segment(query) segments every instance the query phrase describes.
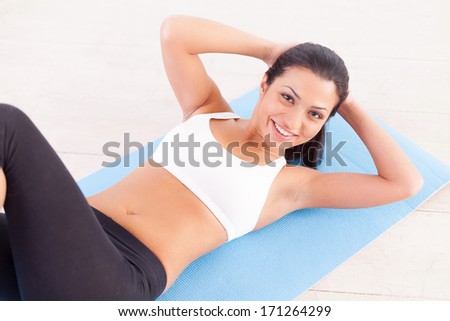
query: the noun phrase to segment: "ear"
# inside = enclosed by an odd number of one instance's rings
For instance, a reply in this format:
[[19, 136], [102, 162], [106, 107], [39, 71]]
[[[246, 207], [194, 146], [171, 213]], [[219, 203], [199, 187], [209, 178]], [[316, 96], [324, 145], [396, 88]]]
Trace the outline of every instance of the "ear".
[[268, 87], [267, 82], [267, 78], [268, 78], [267, 74], [264, 74], [264, 76], [260, 84], [259, 98], [262, 98], [266, 92]]

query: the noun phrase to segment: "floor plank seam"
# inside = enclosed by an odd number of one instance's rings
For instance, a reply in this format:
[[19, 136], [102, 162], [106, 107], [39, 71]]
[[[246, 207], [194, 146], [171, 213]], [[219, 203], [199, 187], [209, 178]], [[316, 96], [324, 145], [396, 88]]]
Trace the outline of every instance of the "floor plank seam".
[[374, 293], [356, 292], [344, 291], [328, 290], [310, 289], [309, 291], [313, 292], [330, 293], [342, 294], [355, 295], [363, 295], [377, 297], [383, 297], [400, 298], [415, 299], [419, 300], [423, 299], [428, 300], [448, 300], [448, 298], [423, 297], [412, 296], [402, 295], [382, 294]]
[[[440, 210], [424, 209], [417, 209], [416, 212], [422, 212], [437, 213], [446, 214], [450, 214], [450, 210], [444, 209], [445, 210]], [[432, 201], [427, 200], [428, 203], [431, 203]]]
[[371, 112], [375, 112], [379, 111], [386, 112], [401, 112], [409, 114], [413, 113], [428, 114], [433, 114], [450, 115], [450, 112], [436, 111], [431, 110], [429, 111], [409, 110], [394, 109], [378, 108], [370, 108], [366, 109], [369, 110]]
[[442, 58], [438, 59], [424, 58], [410, 58], [406, 57], [382, 56], [373, 56], [353, 55], [346, 55], [345, 57], [348, 59], [360, 59], [381, 60], [397, 60], [413, 62], [437, 63], [449, 63], [450, 61], [449, 59]]

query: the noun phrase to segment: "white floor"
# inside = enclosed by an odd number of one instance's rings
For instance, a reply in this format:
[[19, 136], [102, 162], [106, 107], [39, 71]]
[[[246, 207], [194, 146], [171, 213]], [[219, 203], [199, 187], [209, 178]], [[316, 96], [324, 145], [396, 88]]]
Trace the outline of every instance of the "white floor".
[[[447, 97], [450, 84], [450, 2], [442, 0], [416, 1], [331, 1], [304, 1], [292, 0], [270, 1], [236, 1], [177, 0], [159, 1], [137, 0], [0, 0], [0, 101], [16, 105], [26, 111], [54, 147], [77, 180], [98, 169], [105, 158], [101, 147], [108, 141], [123, 142], [123, 133], [129, 133], [132, 140], [145, 143], [161, 135], [181, 120], [181, 114], [164, 73], [159, 48], [159, 24], [169, 14], [190, 14], [218, 20], [267, 38], [282, 41], [311, 41], [330, 46], [344, 58], [350, 71], [352, 90], [370, 111], [450, 166], [450, 104]], [[450, 187], [446, 187], [413, 213], [299, 297], [298, 300], [450, 300]], [[231, 100], [256, 87], [266, 69], [263, 63], [249, 58], [223, 55], [204, 55], [205, 64], [227, 99]]]

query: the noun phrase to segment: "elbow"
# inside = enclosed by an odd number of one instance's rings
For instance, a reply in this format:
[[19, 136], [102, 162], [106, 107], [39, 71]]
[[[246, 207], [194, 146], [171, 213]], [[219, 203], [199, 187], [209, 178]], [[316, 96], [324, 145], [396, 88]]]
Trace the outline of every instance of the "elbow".
[[418, 172], [414, 177], [409, 177], [409, 179], [401, 184], [402, 185], [398, 188], [400, 196], [400, 200], [403, 200], [411, 197], [417, 194], [422, 188], [424, 184], [424, 181], [422, 177]]
[[180, 24], [182, 20], [182, 16], [172, 15], [167, 17], [166, 17], [161, 24], [160, 29], [160, 37], [161, 43], [169, 43], [176, 37], [179, 32], [180, 26]]
[[408, 198], [409, 197], [416, 195], [422, 188], [424, 184], [424, 180], [422, 176], [419, 171], [416, 170], [414, 174], [411, 174], [410, 179], [410, 180], [407, 185]]
[[161, 24], [160, 29], [160, 37], [161, 43], [164, 43], [168, 41], [171, 37], [172, 32], [175, 18], [174, 16], [168, 16], [170, 17], [166, 17]]

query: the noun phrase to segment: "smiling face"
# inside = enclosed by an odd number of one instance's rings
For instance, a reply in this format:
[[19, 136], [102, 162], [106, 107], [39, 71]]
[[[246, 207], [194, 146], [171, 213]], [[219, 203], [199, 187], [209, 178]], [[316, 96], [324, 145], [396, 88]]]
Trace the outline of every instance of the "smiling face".
[[[302, 144], [312, 139], [320, 130], [326, 122], [333, 108], [339, 101], [334, 82], [322, 79], [306, 68], [300, 67], [290, 67], [282, 75], [276, 78], [270, 86], [267, 85], [265, 76], [261, 84], [260, 98], [252, 118], [256, 130], [263, 137], [269, 138], [272, 145], [282, 156], [286, 148]], [[275, 149], [270, 149], [272, 154]]]

